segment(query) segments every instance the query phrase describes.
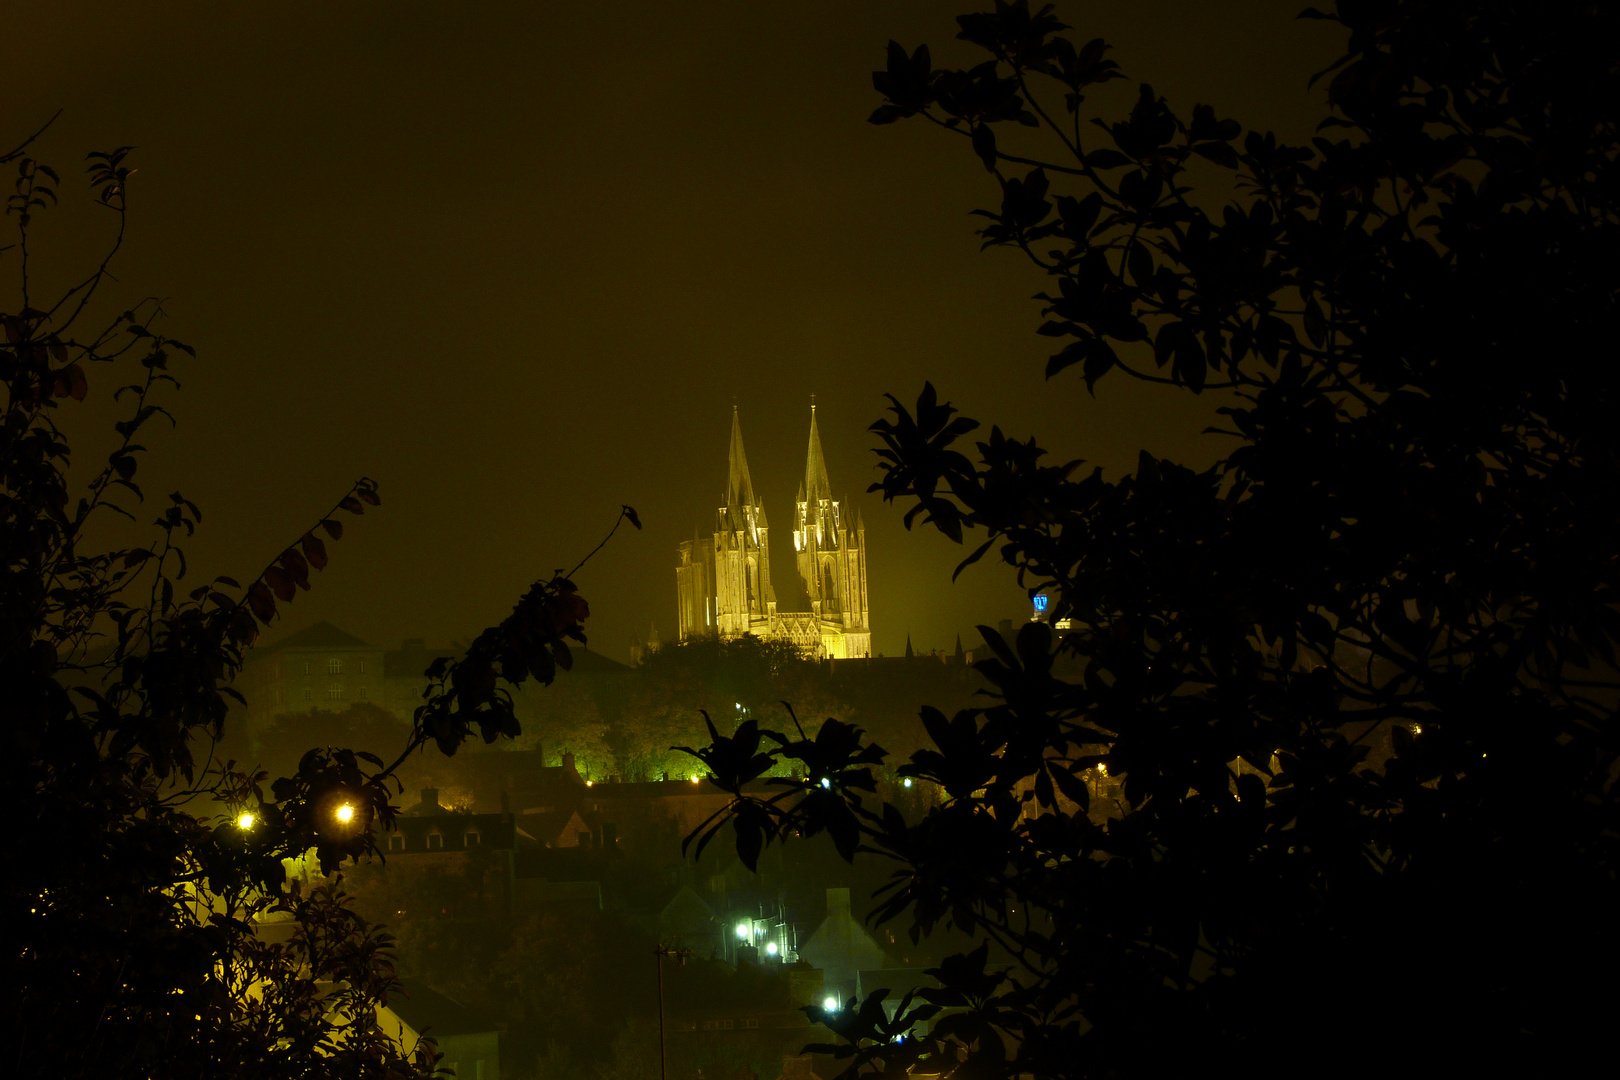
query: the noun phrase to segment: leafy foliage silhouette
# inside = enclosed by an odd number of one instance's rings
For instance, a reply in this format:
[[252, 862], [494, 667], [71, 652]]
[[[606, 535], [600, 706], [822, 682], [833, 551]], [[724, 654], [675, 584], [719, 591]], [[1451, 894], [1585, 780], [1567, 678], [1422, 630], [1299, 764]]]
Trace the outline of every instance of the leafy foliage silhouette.
[[[0, 797], [14, 815], [7, 873], [0, 876], [0, 910], [11, 932], [0, 975], [9, 989], [4, 1023], [14, 1071], [62, 1076], [409, 1076], [433, 1070], [432, 1047], [403, 1052], [377, 1030], [375, 1010], [395, 988], [389, 933], [358, 915], [340, 889], [313, 874], [288, 882], [288, 871], [312, 851], [323, 873], [378, 852], [377, 834], [393, 826], [392, 770], [429, 740], [450, 755], [476, 730], [486, 739], [518, 732], [505, 683], [549, 682], [569, 661], [590, 609], [566, 574], [539, 581], [458, 660], [437, 662], [403, 752], [391, 766], [373, 754], [330, 747], [310, 749], [293, 775], [274, 780], [214, 757], [247, 648], [329, 561], [327, 542], [343, 537], [342, 518], [381, 504], [376, 482], [363, 477], [244, 587], [224, 576], [185, 591], [185, 543], [201, 522], [200, 510], [178, 491], [165, 499], [148, 546], [99, 551], [97, 527], [110, 513], [139, 527], [141, 430], [156, 417], [173, 420], [159, 398], [179, 386], [170, 364], [192, 348], [156, 330], [161, 307], [150, 299], [120, 313], [98, 332], [82, 328], [122, 241], [129, 212], [129, 146], [87, 157], [96, 201], [115, 215], [116, 231], [105, 258], [88, 276], [36, 307], [28, 246], [37, 214], [57, 204], [58, 173], [28, 155], [43, 130], [0, 158], [17, 171], [6, 213], [17, 224], [21, 305], [1, 315], [0, 376], [9, 391], [0, 436], [0, 728], [8, 750]], [[61, 407], [86, 401], [99, 385], [133, 364], [139, 374], [111, 395], [129, 411], [114, 424], [116, 444], [76, 502], [70, 496], [71, 441], [57, 421]]]
[[[984, 531], [963, 567], [994, 550], [1064, 630], [1032, 621], [1010, 641], [981, 627], [996, 656], [977, 665], [994, 690], [984, 707], [922, 716], [933, 742], [899, 771], [943, 789], [939, 808], [915, 823], [872, 799], [863, 775], [882, 754], [852, 731], [833, 756], [779, 733], [745, 728], [696, 752], [731, 792], [738, 851], [752, 862], [764, 844], [822, 830], [898, 865], [873, 918], [907, 920], [914, 938], [947, 924], [982, 936], [979, 949], [949, 958], [891, 1020], [872, 998], [825, 1017], [853, 1074], [899, 1076], [914, 1066], [955, 1076], [1162, 1076], [1264, 1057], [1311, 1076], [1461, 1067], [1546, 1071], [1599, 1046], [1614, 994], [1586, 977], [1620, 960], [1616, 926], [1617, 614], [1614, 387], [1616, 196], [1616, 12], [1586, 3], [1345, 0], [1322, 18], [1348, 32], [1347, 52], [1324, 74], [1329, 112], [1309, 146], [1292, 146], [1195, 105], [1189, 118], [1144, 84], [1126, 117], [1080, 124], [1089, 88], [1122, 76], [1102, 40], [1071, 41], [1053, 9], [1012, 2], [959, 18], [960, 37], [990, 57], [968, 70], [934, 70], [928, 50], [890, 45], [873, 124], [918, 118], [966, 140], [1001, 192], [981, 232], [986, 246], [1016, 247], [1050, 276], [1039, 333], [1061, 340], [1047, 377], [1076, 368], [1089, 391], [1117, 372], [1180, 392], [1221, 392], [1230, 453], [1202, 473], [1147, 455], [1117, 482], [991, 428], [986, 438], [931, 387], [878, 423], [883, 496], [959, 543]], [[742, 785], [783, 759], [803, 764], [772, 798], [743, 795]]]

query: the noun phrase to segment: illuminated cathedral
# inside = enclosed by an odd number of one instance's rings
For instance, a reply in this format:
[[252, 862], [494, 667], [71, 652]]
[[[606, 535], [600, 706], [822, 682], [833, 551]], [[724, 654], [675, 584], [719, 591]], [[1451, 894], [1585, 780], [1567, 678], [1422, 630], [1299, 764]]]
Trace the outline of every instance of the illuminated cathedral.
[[680, 641], [714, 635], [725, 641], [748, 634], [767, 640], [789, 642], [807, 657], [853, 658], [871, 656], [865, 533], [859, 514], [832, 496], [812, 404], [805, 480], [798, 492], [793, 535], [798, 574], [810, 611], [779, 612], [769, 566], [768, 524], [765, 510], [753, 491], [736, 408], [732, 417], [728, 480], [711, 538], [698, 535], [678, 545], [677, 580]]

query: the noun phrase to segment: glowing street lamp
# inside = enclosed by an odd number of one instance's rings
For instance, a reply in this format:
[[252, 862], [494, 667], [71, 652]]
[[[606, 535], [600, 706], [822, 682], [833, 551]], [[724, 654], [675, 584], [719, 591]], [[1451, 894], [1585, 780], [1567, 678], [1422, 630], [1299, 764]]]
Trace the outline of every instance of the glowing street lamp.
[[741, 939], [745, 940], [750, 936], [751, 927], [749, 923], [739, 923], [735, 929], [736, 935]]
[[355, 807], [350, 803], [345, 802], [338, 805], [334, 811], [334, 815], [338, 822], [344, 824], [348, 824], [353, 820], [355, 813]]
[[824, 999], [822, 1006], [824, 1012], [837, 1012], [839, 1008], [839, 1003], [837, 998], [829, 996]]
[[238, 828], [245, 831], [253, 828], [256, 822], [255, 815], [248, 811], [244, 811], [236, 818], [236, 824]]
[[766, 950], [767, 954], [773, 957], [778, 955], [779, 948], [776, 942], [767, 943]]

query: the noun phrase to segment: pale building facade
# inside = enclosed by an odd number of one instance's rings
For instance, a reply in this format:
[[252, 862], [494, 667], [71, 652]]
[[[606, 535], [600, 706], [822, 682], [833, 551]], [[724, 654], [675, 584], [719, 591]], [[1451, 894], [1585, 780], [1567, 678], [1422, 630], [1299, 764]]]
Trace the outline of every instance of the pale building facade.
[[749, 633], [764, 640], [791, 642], [805, 656], [840, 658], [871, 656], [865, 533], [858, 511], [846, 510], [847, 502], [833, 498], [812, 405], [806, 473], [796, 501], [793, 528], [796, 568], [809, 600], [810, 611], [779, 612], [770, 571], [767, 514], [752, 487], [737, 413], [734, 407], [726, 488], [711, 537], [696, 536], [679, 544], [676, 567], [680, 642], [711, 635], [726, 641]]

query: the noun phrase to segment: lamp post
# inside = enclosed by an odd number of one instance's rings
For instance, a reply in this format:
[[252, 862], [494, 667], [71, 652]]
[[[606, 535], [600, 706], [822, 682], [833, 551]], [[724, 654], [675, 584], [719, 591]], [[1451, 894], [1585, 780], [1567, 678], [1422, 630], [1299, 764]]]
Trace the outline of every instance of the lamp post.
[[660, 1080], [667, 1080], [667, 1055], [665, 1045], [664, 1000], [662, 990], [662, 962], [665, 957], [675, 958], [679, 966], [684, 966], [691, 953], [690, 949], [673, 949], [658, 944], [653, 951], [657, 970], [660, 1055]]

